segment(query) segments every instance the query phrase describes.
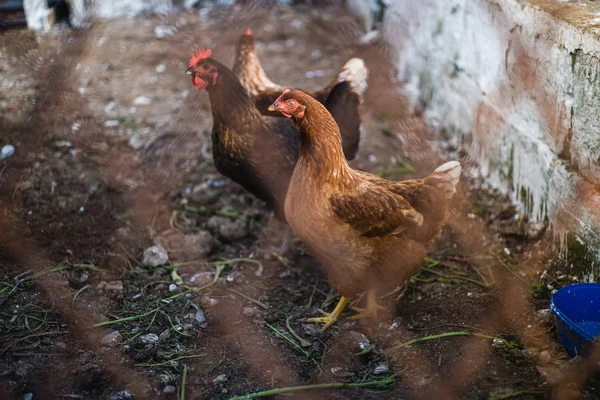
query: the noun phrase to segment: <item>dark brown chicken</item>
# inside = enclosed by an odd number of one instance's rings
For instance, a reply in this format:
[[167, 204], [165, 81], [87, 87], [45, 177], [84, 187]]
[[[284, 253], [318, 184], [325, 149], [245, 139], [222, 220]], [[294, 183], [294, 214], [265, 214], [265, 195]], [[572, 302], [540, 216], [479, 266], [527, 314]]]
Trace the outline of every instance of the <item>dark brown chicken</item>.
[[287, 119], [263, 117], [255, 107], [237, 78], [227, 67], [211, 57], [211, 50], [202, 49], [194, 53], [186, 73], [191, 74], [193, 85], [199, 90], [206, 89], [209, 95], [213, 118], [212, 141], [212, 152], [215, 166], [220, 173], [230, 178], [267, 204], [281, 221], [285, 221], [283, 209], [285, 195], [299, 152], [299, 142], [298, 135], [293, 125]]
[[260, 199], [266, 202], [268, 207], [272, 209], [279, 220], [285, 222], [283, 207], [288, 185], [298, 158], [300, 141], [297, 131], [288, 119], [264, 117], [256, 108], [237, 78], [227, 67], [211, 57], [211, 50], [201, 49], [194, 53], [186, 73], [191, 75], [193, 85], [199, 90], [207, 89], [210, 99], [213, 119], [212, 140], [212, 151], [215, 166], [220, 173], [230, 178]]
[[[309, 94], [325, 105], [340, 127], [345, 155], [348, 160], [353, 160], [359, 146], [361, 123], [361, 106], [363, 99], [363, 95], [367, 88], [367, 81], [368, 71], [362, 59], [352, 58], [342, 67], [335, 78], [325, 87]], [[276, 116], [280, 118], [280, 114], [268, 111], [268, 107], [280, 96], [285, 87], [272, 82], [267, 76], [256, 53], [252, 32], [249, 28], [241, 37], [237, 45], [235, 62], [232, 70], [248, 93], [254, 104], [263, 115]]]
[[301, 146], [300, 155], [290, 182], [285, 203], [285, 212], [288, 223], [313, 255], [320, 261], [327, 272], [330, 285], [343, 296], [334, 311], [312, 321], [326, 323], [324, 330], [336, 321], [349, 298], [360, 292], [368, 291], [367, 306], [354, 318], [375, 317], [379, 307], [375, 301], [375, 292], [395, 287], [411, 276], [421, 265], [425, 252], [423, 244], [433, 239], [439, 232], [448, 212], [449, 202], [454, 195], [461, 171], [461, 165], [455, 161], [445, 163], [425, 178], [397, 182], [389, 181], [368, 173], [352, 169], [343, 156], [339, 130], [332, 116], [318, 101], [298, 90], [286, 90], [271, 107], [291, 119], [300, 134]]

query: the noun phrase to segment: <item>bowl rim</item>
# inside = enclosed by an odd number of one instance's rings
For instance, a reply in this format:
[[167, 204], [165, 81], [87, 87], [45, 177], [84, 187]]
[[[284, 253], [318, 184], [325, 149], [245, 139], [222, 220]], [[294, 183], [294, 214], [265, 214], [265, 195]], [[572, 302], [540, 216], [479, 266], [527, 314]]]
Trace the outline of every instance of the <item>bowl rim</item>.
[[558, 295], [563, 292], [577, 288], [589, 287], [593, 287], [600, 290], [600, 283], [592, 282], [587, 283], [578, 283], [566, 286], [558, 290], [552, 297], [550, 303], [550, 308], [553, 313], [562, 321], [567, 324], [572, 331], [574, 331], [586, 341], [589, 342], [593, 341], [595, 338], [588, 333], [583, 330], [576, 324], [556, 305], [555, 300]]

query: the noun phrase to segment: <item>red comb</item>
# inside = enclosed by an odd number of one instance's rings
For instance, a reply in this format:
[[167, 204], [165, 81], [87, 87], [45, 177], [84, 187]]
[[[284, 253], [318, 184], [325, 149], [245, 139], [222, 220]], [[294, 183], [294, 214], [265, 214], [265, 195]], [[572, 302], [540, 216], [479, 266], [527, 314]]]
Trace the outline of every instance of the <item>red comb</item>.
[[252, 35], [252, 30], [249, 28], [248, 27], [245, 34], [249, 36]]
[[201, 48], [197, 50], [196, 50], [193, 55], [190, 61], [190, 65], [194, 65], [198, 63], [198, 62], [207, 58], [211, 56], [212, 52], [210, 49]]

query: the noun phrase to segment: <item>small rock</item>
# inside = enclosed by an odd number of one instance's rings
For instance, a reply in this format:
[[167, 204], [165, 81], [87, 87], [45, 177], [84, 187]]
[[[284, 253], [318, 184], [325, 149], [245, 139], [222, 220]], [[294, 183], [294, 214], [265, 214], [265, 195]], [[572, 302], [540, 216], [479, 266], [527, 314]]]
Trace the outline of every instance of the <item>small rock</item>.
[[344, 367], [332, 367], [331, 370], [332, 374], [336, 375], [338, 377], [350, 377], [354, 375], [350, 372]]
[[107, 282], [104, 288], [105, 290], [122, 291], [123, 291], [123, 285], [122, 281], [119, 280], [115, 281]]
[[61, 140], [56, 142], [55, 143], [55, 147], [60, 148], [69, 148], [73, 147], [73, 143], [67, 140]]
[[55, 349], [62, 352], [66, 351], [67, 347], [66, 343], [62, 342], [58, 342], [54, 344], [55, 348]]
[[112, 347], [116, 345], [122, 341], [122, 335], [117, 331], [110, 331], [110, 332], [104, 335], [100, 341], [101, 344], [104, 345]]
[[375, 368], [374, 373], [375, 375], [384, 374], [389, 372], [389, 368], [387, 364], [380, 364]]
[[212, 382], [216, 384], [226, 382], [227, 380], [227, 378], [225, 374], [220, 374], [222, 375], [217, 376]]
[[202, 258], [209, 255], [213, 249], [215, 245], [215, 241], [212, 235], [207, 231], [203, 230], [194, 234], [186, 235], [185, 238], [185, 242], [187, 246], [192, 247], [196, 250], [197, 254], [195, 254], [198, 258]]
[[171, 330], [167, 329], [161, 333], [159, 337], [159, 341], [162, 342], [170, 338], [170, 331]]
[[305, 333], [311, 336], [314, 336], [319, 334], [320, 333], [320, 329], [318, 328], [316, 324], [302, 324], [302, 327]]
[[15, 150], [15, 148], [14, 146], [9, 144], [2, 147], [2, 148], [0, 151], [0, 160], [4, 159], [14, 154]]
[[104, 122], [105, 127], [115, 127], [119, 126], [120, 122], [117, 120], [108, 120]]
[[175, 393], [176, 389], [175, 387], [171, 385], [164, 386], [163, 393], [169, 394], [167, 393]]
[[109, 400], [125, 400], [132, 399], [135, 397], [129, 391], [125, 390], [116, 393], [108, 397]]
[[162, 73], [166, 70], [166, 66], [163, 64], [158, 64], [160, 65], [156, 66], [155, 71], [157, 73]]
[[538, 319], [542, 322], [547, 324], [551, 324], [553, 315], [550, 309], [542, 309], [537, 312]]
[[146, 249], [143, 254], [143, 259], [142, 264], [147, 267], [154, 268], [159, 266], [164, 265], [170, 260], [166, 251], [163, 247], [159, 245], [155, 245]]
[[139, 96], [135, 98], [133, 102], [134, 105], [150, 105], [152, 102], [153, 101], [149, 98], [145, 96]]
[[196, 310], [195, 319], [198, 326], [204, 328], [206, 327], [208, 322], [204, 313], [203, 310], [198, 307], [196, 307]]
[[362, 333], [354, 331], [349, 332], [351, 336], [358, 345], [360, 349], [359, 351], [366, 349], [369, 346], [370, 342], [366, 336]]
[[28, 393], [24, 395], [23, 399], [26, 400], [33, 400], [33, 398], [34, 398], [32, 393]]
[[196, 286], [200, 287], [205, 285], [208, 284], [213, 281], [214, 277], [214, 272], [204, 271], [205, 272], [200, 272], [194, 275], [190, 278], [190, 282], [191, 282]]
[[164, 239], [166, 247], [178, 257], [178, 259], [201, 259], [209, 255], [215, 247], [216, 243], [211, 233], [205, 230], [204, 230], [191, 234], [174, 233], [165, 238]]
[[173, 292], [177, 289], [177, 285], [173, 283], [174, 284], [170, 284], [169, 287], [169, 292]]
[[20, 361], [19, 361], [17, 367], [14, 372], [18, 376], [23, 378], [28, 376], [31, 372], [31, 370], [35, 368], [33, 365]]
[[166, 26], [160, 25], [155, 27], [154, 32], [155, 32], [155, 36], [160, 39], [169, 36], [174, 36], [178, 29], [174, 26]]
[[210, 308], [216, 306], [219, 302], [219, 300], [208, 296], [203, 296], [201, 300], [200, 299], [201, 305], [205, 308]]
[[256, 309], [252, 307], [244, 307], [243, 310], [243, 315], [248, 316], [246, 317], [251, 317], [255, 315], [256, 311]]
[[139, 339], [140, 339], [140, 342], [150, 344], [155, 343], [159, 341], [159, 337], [156, 334], [150, 333], [149, 334], [141, 335]]
[[68, 280], [70, 284], [73, 288], [78, 289], [82, 287], [88, 282], [89, 278], [89, 276], [87, 272], [83, 271], [84, 272], [79, 272], [77, 273]]
[[545, 350], [538, 354], [538, 362], [542, 365], [548, 365], [552, 359], [552, 357], [549, 351]]
[[241, 219], [230, 220], [229, 218], [221, 216], [213, 216], [208, 220], [207, 225], [208, 227], [217, 231], [220, 237], [224, 240], [229, 241], [233, 241], [238, 240], [244, 237], [248, 234], [248, 229], [247, 224], [245, 220]]

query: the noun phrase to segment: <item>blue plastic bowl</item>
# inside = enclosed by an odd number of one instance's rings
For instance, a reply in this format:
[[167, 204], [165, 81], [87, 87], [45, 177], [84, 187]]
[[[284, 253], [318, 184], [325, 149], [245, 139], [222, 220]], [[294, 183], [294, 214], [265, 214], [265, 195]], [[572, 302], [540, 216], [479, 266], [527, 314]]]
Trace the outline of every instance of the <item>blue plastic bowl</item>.
[[582, 283], [564, 287], [557, 291], [552, 298], [551, 303], [551, 310], [555, 316], [558, 339], [572, 356], [580, 356], [587, 357], [592, 349], [594, 339], [600, 335], [600, 283]]

